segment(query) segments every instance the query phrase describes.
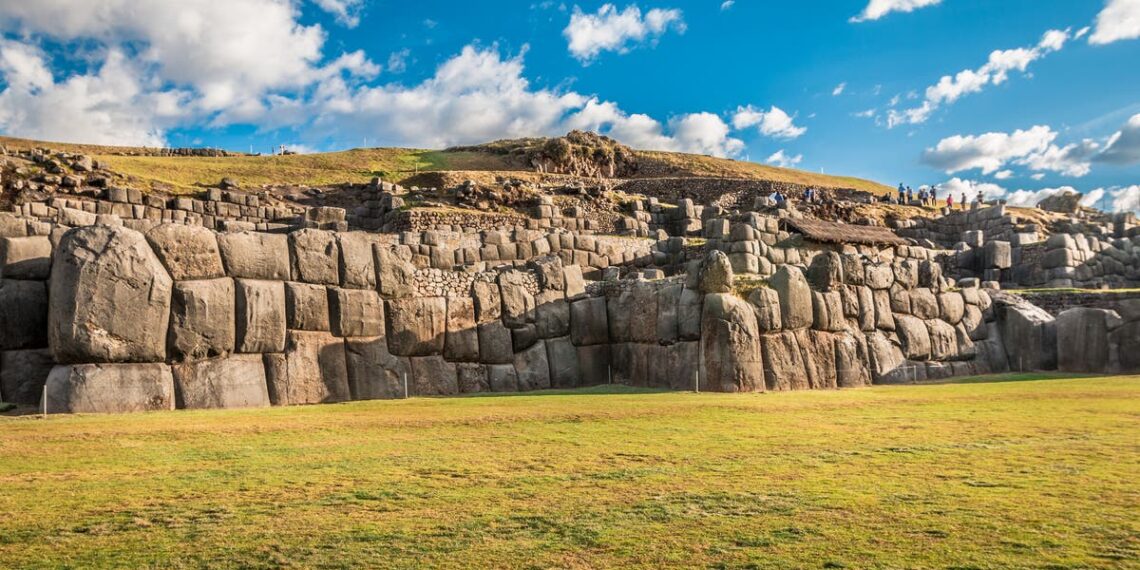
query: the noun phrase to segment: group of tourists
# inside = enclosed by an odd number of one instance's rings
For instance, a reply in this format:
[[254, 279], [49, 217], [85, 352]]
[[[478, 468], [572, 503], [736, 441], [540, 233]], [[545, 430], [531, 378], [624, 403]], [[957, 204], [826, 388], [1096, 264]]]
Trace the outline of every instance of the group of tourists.
[[919, 205], [923, 206], [936, 207], [938, 198], [937, 195], [937, 190], [935, 186], [921, 187], [917, 194], [911, 188], [900, 183], [898, 189], [898, 198], [897, 203], [902, 204], [913, 204], [917, 201]]

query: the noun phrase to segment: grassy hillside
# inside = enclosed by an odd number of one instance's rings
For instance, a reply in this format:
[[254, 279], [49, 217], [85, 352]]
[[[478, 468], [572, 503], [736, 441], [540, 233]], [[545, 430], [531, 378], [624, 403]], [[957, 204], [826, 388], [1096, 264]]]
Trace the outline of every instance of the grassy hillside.
[[771, 180], [816, 186], [826, 188], [851, 188], [881, 194], [893, 191], [891, 187], [873, 181], [852, 177], [830, 175], [789, 168], [782, 168], [750, 162], [732, 160], [701, 155], [648, 151], [637, 151], [639, 158], [659, 165], [667, 171], [674, 171], [682, 175]]
[[[218, 183], [222, 177], [229, 177], [246, 186], [273, 184], [323, 185], [366, 182], [376, 175], [395, 182], [412, 176], [418, 171], [517, 171], [522, 167], [504, 155], [487, 152], [390, 148], [357, 149], [339, 152], [304, 155], [274, 156], [244, 156], [220, 158], [128, 156], [141, 150], [136, 148], [42, 142], [0, 137], [0, 143], [11, 149], [45, 147], [70, 152], [89, 154], [107, 162], [113, 170], [130, 176], [144, 189], [157, 182], [177, 190], [186, 190]], [[871, 181], [848, 177], [834, 176], [698, 155], [658, 152], [636, 152], [638, 160], [644, 162], [648, 176], [709, 176], [783, 181], [827, 187], [854, 188], [878, 193], [890, 191], [889, 187]]]
[[1136, 472], [1140, 472], [1140, 377], [1037, 380], [1011, 376], [1003, 382], [750, 395], [647, 393], [627, 389], [379, 402], [242, 411], [186, 412], [115, 416], [0, 418], [0, 514], [0, 567], [270, 567], [727, 568], [1058, 568], [1122, 567], [1138, 561]]

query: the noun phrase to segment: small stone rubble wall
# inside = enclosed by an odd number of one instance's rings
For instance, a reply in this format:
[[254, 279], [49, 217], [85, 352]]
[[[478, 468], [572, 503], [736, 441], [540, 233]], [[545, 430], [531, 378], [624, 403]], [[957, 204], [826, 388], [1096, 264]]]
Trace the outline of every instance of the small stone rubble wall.
[[1140, 301], [1140, 291], [1120, 291], [1107, 290], [1094, 292], [1075, 291], [1051, 292], [1023, 292], [1017, 294], [1055, 317], [1067, 310], [1074, 308], [1090, 308], [1112, 310], [1124, 314], [1131, 311], [1123, 306]]

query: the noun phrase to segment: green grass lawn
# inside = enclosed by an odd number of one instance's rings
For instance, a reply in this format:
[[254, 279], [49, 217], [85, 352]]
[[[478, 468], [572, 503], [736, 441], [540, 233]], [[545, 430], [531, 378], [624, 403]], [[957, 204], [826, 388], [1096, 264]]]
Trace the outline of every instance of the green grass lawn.
[[639, 392], [627, 389], [507, 396], [372, 402], [262, 410], [0, 419], [0, 567], [437, 567], [986, 568], [1120, 568], [1140, 564], [1140, 377], [1031, 380], [1021, 375], [1008, 381], [773, 394], [733, 395]]

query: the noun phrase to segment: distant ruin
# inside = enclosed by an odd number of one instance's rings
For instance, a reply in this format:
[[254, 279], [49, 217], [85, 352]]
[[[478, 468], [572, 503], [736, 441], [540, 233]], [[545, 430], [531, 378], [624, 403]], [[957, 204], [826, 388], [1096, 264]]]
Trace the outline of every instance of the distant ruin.
[[[630, 194], [604, 211], [573, 186], [534, 194], [520, 210], [411, 207], [417, 191], [384, 181], [339, 190], [353, 208], [306, 204], [272, 195], [210, 188], [195, 196], [164, 196], [93, 181], [114, 178], [88, 159], [43, 151], [27, 157], [61, 171], [36, 181], [6, 175], [6, 186], [35, 184], [43, 199], [25, 199], [0, 216], [0, 400], [31, 406], [45, 403], [50, 412], [111, 412], [309, 404], [367, 399], [583, 387], [611, 383], [684, 390], [747, 392], [840, 388], [921, 382], [1018, 370], [1100, 372], [1140, 371], [1140, 296], [1122, 294], [1094, 307], [1049, 305], [1052, 314], [1002, 287], [1134, 287], [1140, 283], [1140, 232], [1130, 216], [1083, 216], [1046, 226], [1024, 220], [1000, 203], [938, 216], [863, 226], [811, 214], [851, 207], [842, 191], [832, 192], [828, 209], [798, 202], [796, 188], [783, 186], [791, 200], [773, 205], [762, 184], [744, 188], [727, 203]], [[694, 191], [675, 181], [665, 195], [673, 197]]]

